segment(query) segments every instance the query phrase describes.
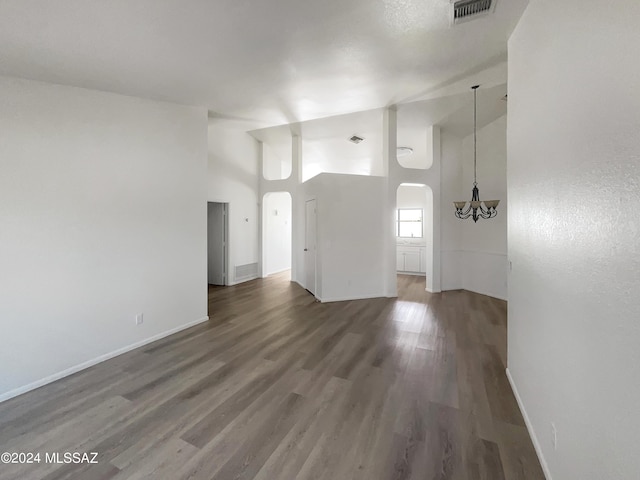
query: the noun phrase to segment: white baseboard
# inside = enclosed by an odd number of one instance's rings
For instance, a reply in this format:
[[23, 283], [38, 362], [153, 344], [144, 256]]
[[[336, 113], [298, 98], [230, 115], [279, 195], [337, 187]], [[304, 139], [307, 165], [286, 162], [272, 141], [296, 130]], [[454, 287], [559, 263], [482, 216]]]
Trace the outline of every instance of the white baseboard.
[[321, 303], [326, 303], [342, 301], [347, 301], [367, 299], [378, 298], [386, 298], [386, 295], [382, 293], [378, 294], [372, 294], [362, 295], [346, 296], [325, 298], [321, 298], [317, 297]]
[[0, 395], [0, 403], [27, 392], [48, 384], [115, 357], [173, 334], [209, 320], [208, 316], [199, 319], [169, 330], [129, 345], [66, 369], [21, 387], [12, 390]]
[[[496, 294], [491, 293], [487, 293], [483, 291], [472, 290], [467, 288], [460, 287], [458, 288], [443, 288], [441, 291], [437, 292], [429, 292], [432, 293], [437, 293], [451, 291], [463, 290], [469, 292], [487, 296], [501, 300], [506, 301], [508, 301], [508, 299]], [[428, 288], [427, 291], [429, 291]]]
[[519, 407], [525, 422], [525, 423], [533, 444], [544, 474], [547, 480], [552, 480], [552, 477], [545, 459], [540, 445], [534, 430], [516, 386], [514, 381], [508, 368], [506, 368], [506, 374]]
[[265, 274], [262, 278], [266, 278], [270, 276], [285, 272], [291, 270], [291, 267], [287, 267], [287, 268], [282, 269]]
[[400, 275], [406, 275], [426, 277], [426, 272], [418, 272], [400, 271], [395, 272]]
[[254, 276], [247, 277], [239, 280], [229, 282], [226, 286], [232, 286], [247, 282], [253, 280], [260, 278], [256, 275]]

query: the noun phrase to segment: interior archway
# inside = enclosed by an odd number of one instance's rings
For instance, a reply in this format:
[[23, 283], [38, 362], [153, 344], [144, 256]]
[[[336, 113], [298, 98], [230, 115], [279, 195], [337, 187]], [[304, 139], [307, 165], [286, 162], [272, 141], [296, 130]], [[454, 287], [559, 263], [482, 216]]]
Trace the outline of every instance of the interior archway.
[[403, 183], [397, 188], [396, 195], [395, 229], [396, 247], [396, 269], [398, 273], [425, 276], [425, 286], [427, 290], [433, 291], [435, 246], [434, 241], [434, 211], [433, 192], [431, 188], [425, 184]]

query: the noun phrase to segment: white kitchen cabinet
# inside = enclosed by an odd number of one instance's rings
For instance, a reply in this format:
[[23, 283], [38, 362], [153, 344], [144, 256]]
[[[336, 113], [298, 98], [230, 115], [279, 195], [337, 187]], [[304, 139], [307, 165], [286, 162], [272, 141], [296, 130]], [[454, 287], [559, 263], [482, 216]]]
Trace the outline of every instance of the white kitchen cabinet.
[[425, 248], [424, 246], [406, 245], [397, 245], [397, 271], [411, 273], [422, 273], [426, 271]]
[[404, 270], [408, 272], [420, 272], [420, 251], [413, 250], [405, 252], [404, 259], [405, 261]]

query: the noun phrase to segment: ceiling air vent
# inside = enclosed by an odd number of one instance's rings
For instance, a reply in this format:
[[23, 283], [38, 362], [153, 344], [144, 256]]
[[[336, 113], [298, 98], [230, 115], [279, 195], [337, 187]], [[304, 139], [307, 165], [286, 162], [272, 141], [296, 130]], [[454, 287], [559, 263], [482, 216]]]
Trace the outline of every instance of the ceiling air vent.
[[491, 12], [496, 0], [460, 0], [454, 2], [454, 19], [453, 17], [454, 24], [460, 23], [464, 21], [470, 20], [481, 14], [486, 14]]
[[356, 135], [353, 135], [353, 136], [349, 138], [349, 141], [355, 144], [358, 144], [364, 140], [365, 139]]

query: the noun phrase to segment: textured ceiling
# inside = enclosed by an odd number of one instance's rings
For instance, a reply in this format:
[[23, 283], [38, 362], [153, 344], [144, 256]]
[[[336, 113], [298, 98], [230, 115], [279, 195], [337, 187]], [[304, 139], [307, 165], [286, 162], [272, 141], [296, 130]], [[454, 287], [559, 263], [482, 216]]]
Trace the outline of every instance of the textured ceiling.
[[0, 2], [0, 74], [207, 107], [219, 118], [248, 119], [255, 126], [275, 125], [370, 109], [423, 97], [481, 67], [485, 68], [504, 60], [507, 38], [527, 4], [527, 0], [499, 0], [493, 14], [455, 27], [450, 27], [451, 5], [449, 0], [325, 0], [317, 2], [294, 0], [4, 0]]

